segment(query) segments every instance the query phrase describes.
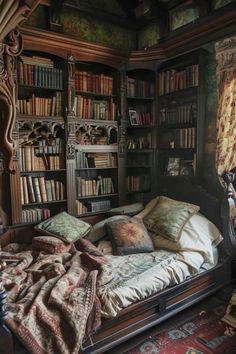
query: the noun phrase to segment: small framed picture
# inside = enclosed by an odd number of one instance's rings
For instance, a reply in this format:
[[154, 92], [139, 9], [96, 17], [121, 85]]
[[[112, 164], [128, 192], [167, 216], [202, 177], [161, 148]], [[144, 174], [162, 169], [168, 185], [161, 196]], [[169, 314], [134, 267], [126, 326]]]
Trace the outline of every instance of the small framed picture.
[[135, 110], [129, 110], [129, 115], [130, 125], [138, 125], [137, 116], [137, 114]]
[[170, 157], [167, 162], [165, 175], [168, 176], [178, 176], [180, 174], [181, 158], [179, 157]]

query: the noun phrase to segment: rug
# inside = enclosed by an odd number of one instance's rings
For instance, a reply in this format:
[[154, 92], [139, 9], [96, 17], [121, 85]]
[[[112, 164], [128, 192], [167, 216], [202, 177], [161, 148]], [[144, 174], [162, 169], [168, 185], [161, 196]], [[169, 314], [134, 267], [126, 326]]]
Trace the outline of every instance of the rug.
[[185, 311], [180, 315], [178, 315], [153, 329], [151, 333], [144, 341], [127, 351], [121, 351], [125, 354], [182, 354], [236, 354], [236, 331], [220, 320], [223, 316], [227, 307], [227, 303], [215, 297], [211, 297], [210, 299], [205, 301], [190, 309]]

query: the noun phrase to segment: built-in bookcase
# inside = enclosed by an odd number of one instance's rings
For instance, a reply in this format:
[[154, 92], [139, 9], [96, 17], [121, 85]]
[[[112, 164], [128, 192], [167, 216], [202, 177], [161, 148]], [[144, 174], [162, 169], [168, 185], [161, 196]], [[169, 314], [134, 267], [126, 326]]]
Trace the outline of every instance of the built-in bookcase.
[[197, 177], [201, 169], [202, 161], [202, 141], [204, 114], [203, 62], [207, 52], [202, 50], [191, 53], [185, 55], [166, 62], [162, 65], [158, 73], [158, 126], [157, 130], [158, 134], [158, 175], [165, 178], [186, 176], [193, 177]]
[[155, 105], [155, 71], [144, 69], [135, 69], [127, 71], [126, 76], [126, 105], [127, 127], [126, 150], [126, 184], [127, 198], [129, 202], [139, 201], [146, 202], [152, 195], [154, 191], [154, 183], [155, 169], [154, 165], [155, 145]]
[[12, 224], [25, 223], [36, 223], [51, 216], [60, 211], [67, 209], [66, 176], [65, 149], [65, 129], [64, 110], [65, 88], [63, 83], [64, 73], [64, 62], [60, 59], [40, 53], [27, 52], [19, 56], [17, 63], [17, 93], [18, 91], [16, 106], [17, 111], [16, 120], [16, 126], [13, 133], [18, 145], [17, 154], [18, 166], [14, 174], [11, 178], [11, 182], [14, 192], [12, 199], [16, 205], [13, 208], [18, 211], [12, 215]]
[[75, 63], [75, 165], [76, 215], [81, 216], [92, 215], [105, 212], [111, 208], [118, 205], [118, 124], [117, 74], [115, 70], [102, 64], [81, 63]]

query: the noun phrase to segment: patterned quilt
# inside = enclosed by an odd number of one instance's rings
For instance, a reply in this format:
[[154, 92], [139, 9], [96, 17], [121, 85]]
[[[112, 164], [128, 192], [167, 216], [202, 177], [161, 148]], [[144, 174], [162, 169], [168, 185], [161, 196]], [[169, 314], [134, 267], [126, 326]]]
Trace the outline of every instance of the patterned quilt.
[[8, 303], [9, 313], [7, 324], [31, 353], [36, 354], [69, 354], [78, 353], [80, 347], [86, 334], [97, 328], [100, 324], [101, 319], [100, 302], [96, 294], [96, 284], [103, 284], [111, 278], [111, 269], [106, 258], [87, 242], [83, 239], [80, 244], [81, 251], [77, 251], [74, 247], [67, 253], [49, 254], [33, 250], [28, 245], [12, 244], [8, 245], [0, 254], [0, 259], [7, 261], [8, 266], [3, 275], [3, 281], [8, 294]]

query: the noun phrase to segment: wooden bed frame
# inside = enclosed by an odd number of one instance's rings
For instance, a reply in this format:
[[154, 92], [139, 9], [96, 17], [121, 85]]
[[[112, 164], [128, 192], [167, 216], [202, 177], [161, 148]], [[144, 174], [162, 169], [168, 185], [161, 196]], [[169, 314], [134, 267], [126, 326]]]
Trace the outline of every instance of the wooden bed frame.
[[[104, 319], [100, 328], [83, 343], [80, 353], [88, 353], [90, 354], [101, 353], [117, 346], [123, 342], [169, 318], [179, 312], [203, 299], [229, 284], [234, 280], [234, 275], [232, 272], [232, 262], [236, 254], [236, 237], [233, 226], [233, 207], [235, 210], [235, 206], [230, 189], [230, 179], [226, 177], [226, 181], [228, 185], [227, 191], [225, 196], [221, 202], [207, 193], [202, 187], [189, 182], [177, 184], [173, 187], [166, 185], [159, 192], [160, 195], [165, 195], [176, 199], [194, 203], [200, 206], [202, 214], [215, 223], [221, 229], [224, 239], [219, 248], [219, 261], [217, 266], [177, 285], [168, 288], [130, 306], [120, 312], [116, 318], [110, 319]], [[0, 282], [0, 354], [9, 354], [13, 353], [11, 335], [4, 322], [7, 316], [6, 303], [6, 295]], [[33, 229], [20, 227], [22, 228], [11, 228], [0, 236], [0, 244], [5, 245], [11, 242], [24, 242], [32, 238]]]

